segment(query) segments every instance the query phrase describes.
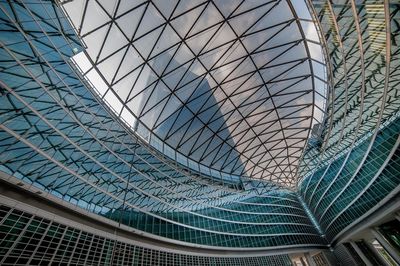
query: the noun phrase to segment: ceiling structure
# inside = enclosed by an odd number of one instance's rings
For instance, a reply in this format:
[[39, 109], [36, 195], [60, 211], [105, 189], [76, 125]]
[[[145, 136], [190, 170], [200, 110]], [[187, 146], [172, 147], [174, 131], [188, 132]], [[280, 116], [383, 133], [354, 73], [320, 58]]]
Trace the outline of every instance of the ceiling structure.
[[86, 51], [74, 57], [74, 61], [103, 99], [137, 134], [166, 155], [180, 163], [204, 174], [228, 181], [239, 181], [243, 178], [261, 179], [289, 186], [295, 185], [297, 168], [311, 131], [311, 126], [322, 121], [325, 99], [324, 62], [318, 36], [308, 10], [304, 3], [277, 0], [267, 1], [87, 1], [81, 0], [63, 5], [87, 47]]
[[[173, 243], [183, 251], [193, 247], [210, 257], [209, 249], [226, 256], [229, 251], [258, 254], [286, 250], [331, 248], [370, 217], [388, 209], [398, 197], [400, 189], [400, 103], [399, 99], [400, 69], [400, 6], [381, 0], [332, 2], [327, 0], [305, 1], [244, 1], [240, 2], [214, 1], [199, 2], [70, 0], [62, 1], [38, 1], [8, 1], [0, 5], [2, 23], [0, 84], [0, 182], [8, 185], [0, 192], [2, 225], [16, 224], [20, 235], [11, 229], [5, 238], [14, 248], [16, 239], [32, 239], [30, 224], [45, 225], [32, 215], [47, 213], [49, 227], [58, 219], [50, 210], [61, 207], [57, 212], [68, 220], [60, 228], [71, 223], [70, 210], [82, 219], [108, 226], [105, 231], [94, 228], [96, 234], [111, 232], [113, 238], [121, 228], [143, 241], [143, 236], [155, 241], [157, 248]], [[84, 232], [75, 232], [78, 241], [71, 241], [69, 228], [64, 235], [80, 250], [82, 241], [98, 244]], [[326, 70], [316, 27], [320, 32], [328, 67], [330, 92], [326, 109]], [[111, 250], [122, 250], [119, 244], [103, 251], [108, 258]], [[38, 231], [35, 241], [42, 241], [45, 236]], [[73, 230], [89, 224], [85, 221]], [[32, 194], [40, 203], [30, 200]]]

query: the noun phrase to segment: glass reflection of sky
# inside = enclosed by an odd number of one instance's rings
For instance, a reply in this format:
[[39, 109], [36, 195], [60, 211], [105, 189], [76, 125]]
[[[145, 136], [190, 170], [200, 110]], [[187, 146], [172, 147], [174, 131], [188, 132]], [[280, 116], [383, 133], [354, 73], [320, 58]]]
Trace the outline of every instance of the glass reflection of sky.
[[[322, 123], [326, 99], [326, 76], [323, 56], [317, 31], [304, 1], [246, 1], [242, 3], [234, 1], [172, 1], [137, 2], [123, 1], [81, 1], [66, 3], [64, 7], [87, 47], [86, 53], [81, 53], [74, 57], [75, 62], [100, 95], [125, 122], [150, 144], [178, 162], [202, 173], [227, 180], [237, 180], [241, 176], [264, 179], [287, 185], [295, 184], [297, 165], [312, 125]], [[292, 6], [300, 20], [298, 25], [290, 7]]]

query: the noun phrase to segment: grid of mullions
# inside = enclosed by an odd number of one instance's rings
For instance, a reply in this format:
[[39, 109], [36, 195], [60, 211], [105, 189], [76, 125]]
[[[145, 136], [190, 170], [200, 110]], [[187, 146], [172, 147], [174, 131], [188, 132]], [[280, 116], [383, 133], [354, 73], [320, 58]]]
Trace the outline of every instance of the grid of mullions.
[[287, 185], [294, 185], [297, 163], [308, 136], [313, 113], [313, 78], [307, 45], [298, 24], [290, 1], [249, 1], [237, 2], [211, 1], [146, 1], [127, 4], [123, 1], [104, 2], [93, 0], [67, 3], [64, 6], [87, 47], [86, 53], [89, 58], [76, 60], [104, 100], [110, 104], [118, 114], [141, 135], [152, 143], [151, 138], [165, 143], [172, 148], [163, 150], [168, 156], [173, 149], [184, 156], [171, 155], [185, 165], [190, 165], [187, 160], [199, 163], [202, 172], [202, 165], [231, 175], [265, 179]]
[[[355, 142], [374, 131], [381, 123], [394, 115], [398, 115], [400, 108], [398, 92], [399, 81], [398, 76], [399, 69], [398, 40], [399, 31], [398, 26], [398, 12], [394, 5], [390, 5], [391, 10], [385, 11], [384, 1], [371, 0], [361, 4], [352, 4], [353, 1], [346, 1], [340, 4], [334, 4], [327, 1], [314, 1], [313, 5], [318, 13], [326, 40], [327, 48], [332, 66], [332, 81], [334, 85], [334, 97], [329, 104], [330, 124], [326, 126], [323, 136], [326, 139], [321, 153], [321, 147], [307, 151], [299, 169], [300, 178], [311, 174], [323, 165], [329, 164], [342, 154], [348, 152], [353, 147]], [[390, 12], [391, 23], [389, 23], [393, 43], [386, 45], [386, 20], [385, 16], [386, 12]], [[388, 62], [386, 53], [389, 48], [390, 54], [390, 65]], [[357, 13], [358, 18], [354, 17], [353, 5]], [[359, 31], [355, 26], [359, 22]], [[385, 84], [386, 75], [388, 78], [387, 84]]]
[[79, 229], [33, 215], [16, 209], [0, 205], [0, 265], [33, 265], [56, 264], [81, 265], [277, 265], [281, 266], [292, 265], [288, 255], [279, 255], [259, 257], [224, 258], [184, 255], [145, 248], [89, 233]]
[[[260, 205], [246, 206], [244, 201], [231, 209], [226, 207], [217, 209], [213, 211], [196, 212], [198, 216], [178, 215], [173, 212], [159, 213], [160, 210], [168, 211], [180, 209], [170, 204], [166, 210], [153, 205], [158, 202], [146, 200], [145, 195], [159, 198], [159, 204], [165, 199], [155, 187], [145, 186], [141, 189], [146, 189], [146, 193], [139, 194], [134, 198], [130, 197], [134, 194], [134, 190], [126, 190], [125, 186], [138, 189], [134, 184], [119, 185], [120, 189], [115, 189], [115, 182], [122, 182], [111, 176], [94, 179], [99, 173], [89, 172], [91, 182], [82, 182], [81, 178], [76, 177], [71, 178], [71, 174], [64, 170], [60, 171], [59, 167], [41, 155], [30, 152], [32, 147], [23, 146], [17, 141], [12, 144], [4, 147], [7, 155], [4, 159], [9, 170], [24, 176], [24, 180], [51, 192], [56, 195], [61, 195], [65, 200], [79, 205], [79, 206], [119, 221], [121, 214], [118, 210], [122, 204], [121, 200], [116, 200], [115, 196], [122, 198], [125, 192], [129, 196], [125, 196], [127, 207], [138, 209], [151, 209], [159, 216], [182, 223], [193, 226], [228, 232], [259, 233], [257, 224], [263, 227], [265, 234], [268, 226], [263, 223], [296, 223], [305, 225], [309, 224], [308, 219], [296, 201], [292, 199], [282, 205], [283, 201], [279, 204], [279, 197], [275, 198], [270, 191], [270, 197], [262, 197], [258, 200], [254, 197], [255, 202]], [[129, 220], [128, 224], [137, 228], [154, 233], [167, 234], [164, 228], [153, 225], [158, 223], [152, 217], [147, 217], [144, 223], [136, 217], [141, 216], [136, 212], [126, 211], [127, 215], [132, 215], [137, 219]], [[18, 126], [18, 133], [31, 138], [23, 131], [31, 128], [29, 124], [24, 130], [23, 121], [18, 115], [15, 119], [7, 120], [4, 128], [15, 129], [14, 126]], [[42, 142], [39, 142], [38, 133], [31, 130], [30, 134], [36, 138], [36, 143], [41, 150], [46, 150], [47, 154], [51, 154], [51, 147], [45, 139], [52, 140], [51, 136], [44, 138], [44, 129], [42, 124]], [[228, 221], [250, 221], [254, 224], [239, 231], [239, 225], [222, 223], [221, 219]], [[290, 225], [287, 229], [283, 229], [288, 225], [280, 225], [270, 233], [279, 231], [292, 232], [297, 227]], [[63, 160], [63, 166], [80, 171], [76, 166], [80, 162], [75, 162], [75, 167], [67, 161]], [[6, 141], [13, 138], [2, 132], [2, 139]], [[25, 117], [29, 122], [29, 112], [22, 108], [21, 113], [26, 113]], [[113, 166], [108, 157], [107, 162], [109, 168]], [[169, 202], [179, 205], [172, 197]], [[191, 198], [187, 198], [186, 205], [190, 205]], [[311, 233], [314, 229], [310, 228], [307, 232]], [[262, 214], [271, 214], [274, 216], [266, 216]], [[213, 217], [219, 220], [208, 220]], [[102, 187], [103, 191], [95, 188]], [[18, 103], [18, 101], [11, 101], [11, 103]], [[71, 156], [76, 157], [73, 152]], [[278, 202], [275, 206], [273, 202]], [[243, 206], [242, 210], [238, 209]]]
[[[321, 241], [292, 192], [286, 190], [276, 191], [279, 187], [266, 185], [263, 195], [258, 195], [256, 189], [240, 193], [219, 187], [207, 185], [164, 162], [109, 115], [77, 78], [64, 60], [72, 55], [72, 48], [80, 45], [61, 13], [48, 15], [56, 11], [50, 3], [38, 5], [14, 2], [10, 13], [2, 7], [3, 33], [3, 54], [1, 76], [7, 86], [2, 86], [1, 123], [1, 170], [36, 186], [80, 207], [147, 232], [179, 240], [208, 245], [233, 246], [272, 246], [317, 243]], [[383, 78], [382, 52], [386, 50], [370, 40], [370, 34], [361, 37], [367, 50], [362, 54], [368, 67], [376, 66], [378, 71], [364, 70], [365, 89], [363, 93], [355, 89], [360, 83], [360, 77], [356, 75], [354, 83], [345, 85], [346, 89], [339, 92], [338, 100], [331, 108], [339, 108], [333, 112], [335, 126], [331, 133], [341, 141], [330, 154], [340, 154], [342, 145], [353, 147], [350, 152], [324, 166], [335, 171], [317, 171], [301, 189], [312, 192], [304, 193], [306, 202], [311, 202], [311, 210], [323, 205], [323, 213], [316, 212], [331, 239], [353, 221], [370, 209], [398, 186], [398, 149], [380, 175], [375, 175], [394, 146], [395, 137], [398, 133], [397, 120], [388, 126], [379, 135], [365, 135], [380, 121], [384, 121], [398, 111], [398, 104], [396, 88], [397, 81], [398, 56], [393, 53], [390, 68], [393, 74], [385, 87], [375, 79]], [[368, 9], [367, 5], [359, 7], [360, 13], [366, 18], [361, 26], [365, 33], [381, 28], [380, 2], [373, 1], [377, 9]], [[340, 27], [351, 23], [350, 5], [335, 6]], [[345, 61], [350, 64], [355, 57], [355, 46], [349, 45]], [[34, 17], [30, 23], [20, 23], [24, 29], [19, 33], [17, 27], [20, 17]], [[89, 239], [93, 237], [81, 232], [71, 236], [71, 241], [78, 238]], [[348, 124], [351, 118], [363, 117], [362, 124]], [[354, 139], [361, 134], [367, 136], [364, 142], [355, 144]], [[398, 19], [398, 9], [391, 6], [392, 20]], [[340, 121], [349, 126], [344, 128], [349, 132], [338, 133]], [[393, 22], [393, 39], [398, 40], [399, 30]], [[349, 77], [358, 72], [357, 68], [347, 68]], [[377, 94], [387, 86], [387, 98]], [[352, 101], [346, 104], [341, 95], [347, 95]], [[351, 115], [343, 121], [340, 117], [348, 111]], [[354, 24], [346, 34], [354, 36]], [[88, 247], [77, 246], [76, 251], [81, 252]], [[36, 230], [40, 232], [47, 229], [38, 226]], [[325, 179], [315, 180], [321, 173]], [[337, 78], [344, 84], [343, 75]], [[363, 168], [357, 169], [358, 164], [363, 164]], [[393, 44], [393, 51], [399, 48]]]
[[[360, 5], [351, 0], [338, 4], [327, 1], [314, 1], [314, 6], [319, 15], [333, 67], [333, 80], [335, 87], [335, 98], [330, 104], [332, 126], [331, 131], [326, 133], [328, 137], [324, 147], [306, 153], [300, 172], [306, 176], [299, 187], [301, 193], [326, 232], [329, 239], [333, 239], [358, 218], [373, 209], [375, 204], [382, 200], [392, 191], [398, 189], [398, 176], [400, 176], [398, 162], [398, 148], [399, 122], [398, 118], [400, 103], [398, 91], [399, 81], [398, 76], [399, 70], [399, 10], [396, 4], [385, 5], [384, 1], [366, 1]], [[385, 31], [389, 26], [391, 43], [387, 43]], [[362, 72], [359, 68], [362, 61], [364, 65]], [[390, 21], [384, 16], [389, 14]]]
[[[66, 24], [54, 24], [55, 14], [49, 15], [41, 12], [59, 12], [49, 1], [38, 4], [13, 2], [9, 4], [11, 13], [3, 9], [2, 17], [4, 30], [2, 52], [2, 65], [6, 66], [0, 73], [3, 81], [1, 103], [0, 148], [1, 170], [81, 208], [150, 233], [178, 240], [206, 245], [233, 246], [272, 246], [321, 243], [321, 239], [301, 207], [295, 193], [264, 182], [256, 185], [261, 187], [240, 192], [223, 187], [205, 183], [172, 167], [147, 150], [147, 146], [138, 140], [101, 106], [65, 61], [72, 55], [73, 48], [79, 45], [74, 38], [67, 35], [73, 30]], [[19, 22], [21, 17], [31, 16], [30, 23], [26, 24]]]
[[[400, 130], [399, 125], [399, 119], [380, 132], [374, 143], [368, 156], [362, 167], [356, 175], [352, 178], [358, 166], [359, 158], [363, 156], [368, 142], [364, 143], [357, 148], [353, 150], [350, 159], [353, 163], [347, 164], [341, 172], [332, 186], [329, 176], [318, 182], [318, 177], [327, 169], [321, 169], [312, 182], [311, 188], [315, 188], [315, 192], [309, 203], [313, 212], [323, 228], [326, 230], [328, 237], [332, 238], [343, 229], [358, 217], [362, 215], [398, 186], [399, 181], [398, 142], [397, 144]], [[332, 175], [338, 174], [339, 168], [332, 168]], [[385, 167], [381, 174], [379, 172], [381, 167]], [[386, 166], [384, 161], [390, 159]], [[393, 155], [389, 155], [392, 151]]]
[[[336, 216], [334, 220], [329, 225], [329, 237], [334, 238], [338, 234], [345, 228], [351, 224], [351, 221], [353, 221], [360, 217], [369, 211], [377, 204], [387, 195], [395, 189], [398, 188], [400, 181], [399, 168], [400, 170], [400, 149], [398, 148], [386, 167], [381, 174], [373, 184], [369, 187], [367, 191], [363, 194], [350, 206], [345, 211], [340, 213], [340, 216]], [[361, 179], [359, 182], [366, 181]]]

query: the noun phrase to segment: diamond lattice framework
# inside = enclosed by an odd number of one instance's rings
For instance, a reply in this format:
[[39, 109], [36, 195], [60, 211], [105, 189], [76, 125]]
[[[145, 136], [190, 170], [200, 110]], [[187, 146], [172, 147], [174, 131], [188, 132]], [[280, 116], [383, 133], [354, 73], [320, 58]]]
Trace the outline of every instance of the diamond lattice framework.
[[296, 172], [300, 157], [308, 139], [313, 121], [315, 84], [309, 48], [294, 8], [290, 2], [284, 1], [161, 1], [81, 1], [66, 4], [65, 8], [87, 47], [85, 54], [79, 54], [74, 59], [101, 96], [137, 133], [180, 163], [199, 170], [209, 169], [223, 176], [243, 176], [271, 181], [290, 186], [296, 182]]

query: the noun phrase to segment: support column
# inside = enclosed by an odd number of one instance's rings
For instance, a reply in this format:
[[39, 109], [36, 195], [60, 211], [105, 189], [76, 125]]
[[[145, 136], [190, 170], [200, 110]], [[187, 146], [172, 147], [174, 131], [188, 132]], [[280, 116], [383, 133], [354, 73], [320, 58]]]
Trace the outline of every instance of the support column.
[[395, 217], [400, 223], [400, 214], [398, 211], [395, 215]]
[[303, 257], [300, 257], [301, 264], [304, 266], [307, 266], [306, 262], [304, 261]]
[[391, 266], [385, 259], [384, 260], [381, 254], [379, 254], [379, 253], [375, 248], [372, 243], [368, 242], [366, 242], [367, 245], [371, 251], [372, 252], [373, 252], [376, 258], [380, 261], [383, 266]]
[[308, 265], [311, 266], [316, 266], [316, 265], [309, 252], [306, 252], [305, 255], [306, 260]]
[[353, 248], [362, 260], [367, 266], [373, 266], [373, 265], [364, 254], [360, 249], [357, 244], [353, 241], [350, 241], [350, 243]]
[[400, 257], [397, 252], [395, 248], [393, 248], [389, 242], [376, 230], [375, 229], [371, 229], [372, 234], [375, 236], [378, 241], [384, 248], [393, 259], [400, 265]]
[[[322, 254], [324, 258], [328, 264], [329, 266], [333, 266], [335, 263], [336, 262], [332, 261], [332, 256], [335, 256], [332, 253], [332, 251], [329, 251], [330, 252], [329, 254], [328, 251], [326, 251], [323, 251]], [[328, 257], [327, 253], [328, 254], [330, 255]]]

